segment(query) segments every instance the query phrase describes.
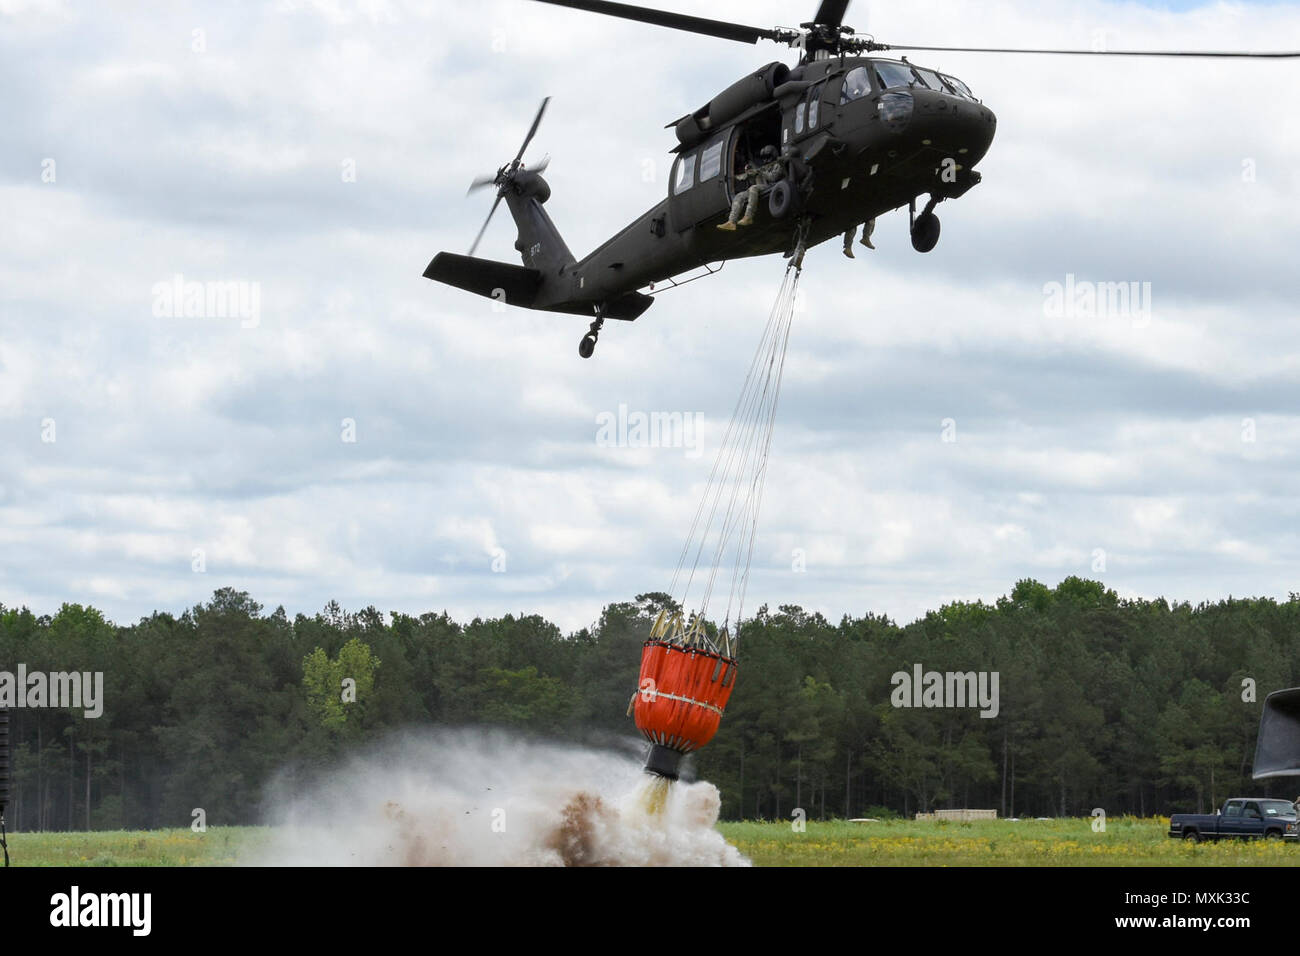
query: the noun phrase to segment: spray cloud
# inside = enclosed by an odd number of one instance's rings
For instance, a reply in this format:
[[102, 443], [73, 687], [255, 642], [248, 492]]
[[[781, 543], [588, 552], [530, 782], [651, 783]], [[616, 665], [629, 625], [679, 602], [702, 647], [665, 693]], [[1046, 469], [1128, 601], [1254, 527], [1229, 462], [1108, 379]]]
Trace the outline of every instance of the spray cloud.
[[663, 865], [684, 866], [748, 865], [748, 861], [715, 830], [721, 802], [717, 788], [706, 782], [673, 784], [643, 773], [637, 760], [617, 753], [522, 740], [502, 732], [463, 730], [400, 735], [370, 753], [352, 759], [303, 792], [275, 797], [271, 840], [246, 861], [258, 865], [359, 866]]

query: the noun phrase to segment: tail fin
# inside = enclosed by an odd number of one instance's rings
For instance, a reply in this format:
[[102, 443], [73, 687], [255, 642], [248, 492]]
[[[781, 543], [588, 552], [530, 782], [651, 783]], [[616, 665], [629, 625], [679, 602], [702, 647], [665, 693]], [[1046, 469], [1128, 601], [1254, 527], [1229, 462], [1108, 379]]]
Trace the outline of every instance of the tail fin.
[[525, 266], [538, 271], [544, 276], [555, 275], [562, 269], [575, 264], [576, 260], [543, 207], [550, 194], [550, 187], [539, 173], [521, 169], [514, 177], [512, 187], [504, 190], [504, 197], [518, 230], [518, 237], [514, 247], [520, 252]]

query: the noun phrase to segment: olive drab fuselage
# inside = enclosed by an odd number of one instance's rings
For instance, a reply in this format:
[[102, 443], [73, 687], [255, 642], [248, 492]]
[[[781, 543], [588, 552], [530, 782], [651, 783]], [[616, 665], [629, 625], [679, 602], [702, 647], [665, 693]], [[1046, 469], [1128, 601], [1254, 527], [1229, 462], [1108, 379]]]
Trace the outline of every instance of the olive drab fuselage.
[[[859, 57], [833, 57], [790, 69], [774, 63], [726, 91], [699, 111], [673, 124], [679, 137], [664, 199], [582, 260], [543, 277], [543, 292], [535, 307], [546, 308], [544, 301], [601, 303], [723, 260], [791, 252], [797, 222], [807, 219], [809, 248], [928, 193], [940, 199], [958, 197], [979, 180], [972, 167], [985, 155], [995, 133], [995, 115], [954, 82], [952, 91], [925, 88], [918, 78], [912, 87], [881, 88], [881, 83], [898, 79], [903, 62]], [[716, 225], [726, 220], [734, 196], [749, 185], [735, 176], [769, 141], [788, 155], [799, 196], [785, 218], [774, 219], [763, 202], [755, 224], [738, 232], [718, 232]], [[544, 262], [545, 249], [532, 249], [520, 237], [525, 265]], [[717, 102], [744, 84], [753, 92], [747, 105], [743, 89], [719, 106]], [[725, 116], [705, 129], [711, 108]], [[894, 72], [887, 80], [877, 67], [885, 63]]]
[[[734, 83], [703, 106], [670, 124], [677, 138], [664, 199], [581, 260], [574, 258], [546, 210], [552, 191], [539, 170], [528, 169], [518, 157], [491, 179], [515, 221], [522, 266], [444, 252], [431, 261], [424, 276], [513, 306], [596, 318], [579, 351], [588, 357], [604, 319], [634, 320], [652, 304], [656, 284], [725, 260], [802, 251], [883, 214], [928, 195], [926, 206], [914, 220], [912, 244], [927, 252], [939, 238], [933, 204], [962, 195], [981, 178], [973, 168], [987, 152], [996, 128], [995, 116], [959, 80], [900, 60], [838, 55], [810, 59], [793, 68], [773, 62]], [[720, 231], [735, 198], [753, 182], [740, 176], [749, 167], [761, 165], [762, 149], [775, 147], [790, 174], [779, 183], [763, 186], [755, 220], [734, 231]], [[530, 141], [545, 108], [545, 102], [524, 146]]]

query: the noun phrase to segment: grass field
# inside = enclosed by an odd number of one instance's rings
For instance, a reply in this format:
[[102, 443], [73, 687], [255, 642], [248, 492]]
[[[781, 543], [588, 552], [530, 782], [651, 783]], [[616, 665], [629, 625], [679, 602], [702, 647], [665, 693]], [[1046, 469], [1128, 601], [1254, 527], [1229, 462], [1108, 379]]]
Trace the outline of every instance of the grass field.
[[720, 828], [729, 841], [760, 866], [1285, 866], [1300, 863], [1300, 846], [1264, 841], [1189, 844], [1167, 837], [1168, 818], [1123, 818], [1106, 820], [1106, 832], [1093, 832], [1091, 818], [1012, 822], [999, 820], [968, 823], [903, 821], [878, 823], [808, 822], [806, 832], [795, 833], [789, 824], [757, 823], [724, 824]]
[[[1300, 846], [1261, 841], [1192, 845], [1166, 837], [1167, 819], [1108, 819], [1105, 833], [1093, 832], [1090, 819], [1011, 822], [995, 821], [968, 823], [899, 821], [878, 823], [808, 822], [804, 833], [795, 833], [789, 823], [727, 823], [719, 826], [723, 835], [758, 866], [1080, 866], [1100, 865], [1191, 866], [1278, 866], [1300, 864]], [[157, 866], [234, 865], [266, 839], [269, 830], [258, 827], [215, 827], [200, 835], [187, 829], [135, 832], [9, 834], [14, 866]]]

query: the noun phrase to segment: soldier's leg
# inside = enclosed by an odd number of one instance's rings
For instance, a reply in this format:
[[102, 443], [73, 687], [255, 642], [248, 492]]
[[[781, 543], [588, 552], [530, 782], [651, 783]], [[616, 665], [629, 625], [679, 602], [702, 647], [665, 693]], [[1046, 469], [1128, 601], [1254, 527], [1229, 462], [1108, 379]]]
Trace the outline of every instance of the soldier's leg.
[[736, 196], [732, 202], [728, 220], [724, 223], [719, 225], [717, 228], [724, 231], [734, 231], [736, 227], [736, 223], [741, 215], [747, 200], [746, 194], [742, 193]]
[[876, 221], [873, 217], [865, 223], [863, 234], [861, 240], [861, 244], [871, 250], [876, 248], [871, 241], [871, 237], [874, 232]]
[[857, 231], [856, 224], [843, 234], [843, 254], [849, 258], [855, 258], [852, 249], [852, 243]]
[[753, 185], [747, 191], [745, 195], [747, 201], [745, 211], [744, 217], [739, 221], [739, 225], [744, 226], [752, 224], [754, 220], [754, 216], [759, 200], [761, 191], [759, 185]]

